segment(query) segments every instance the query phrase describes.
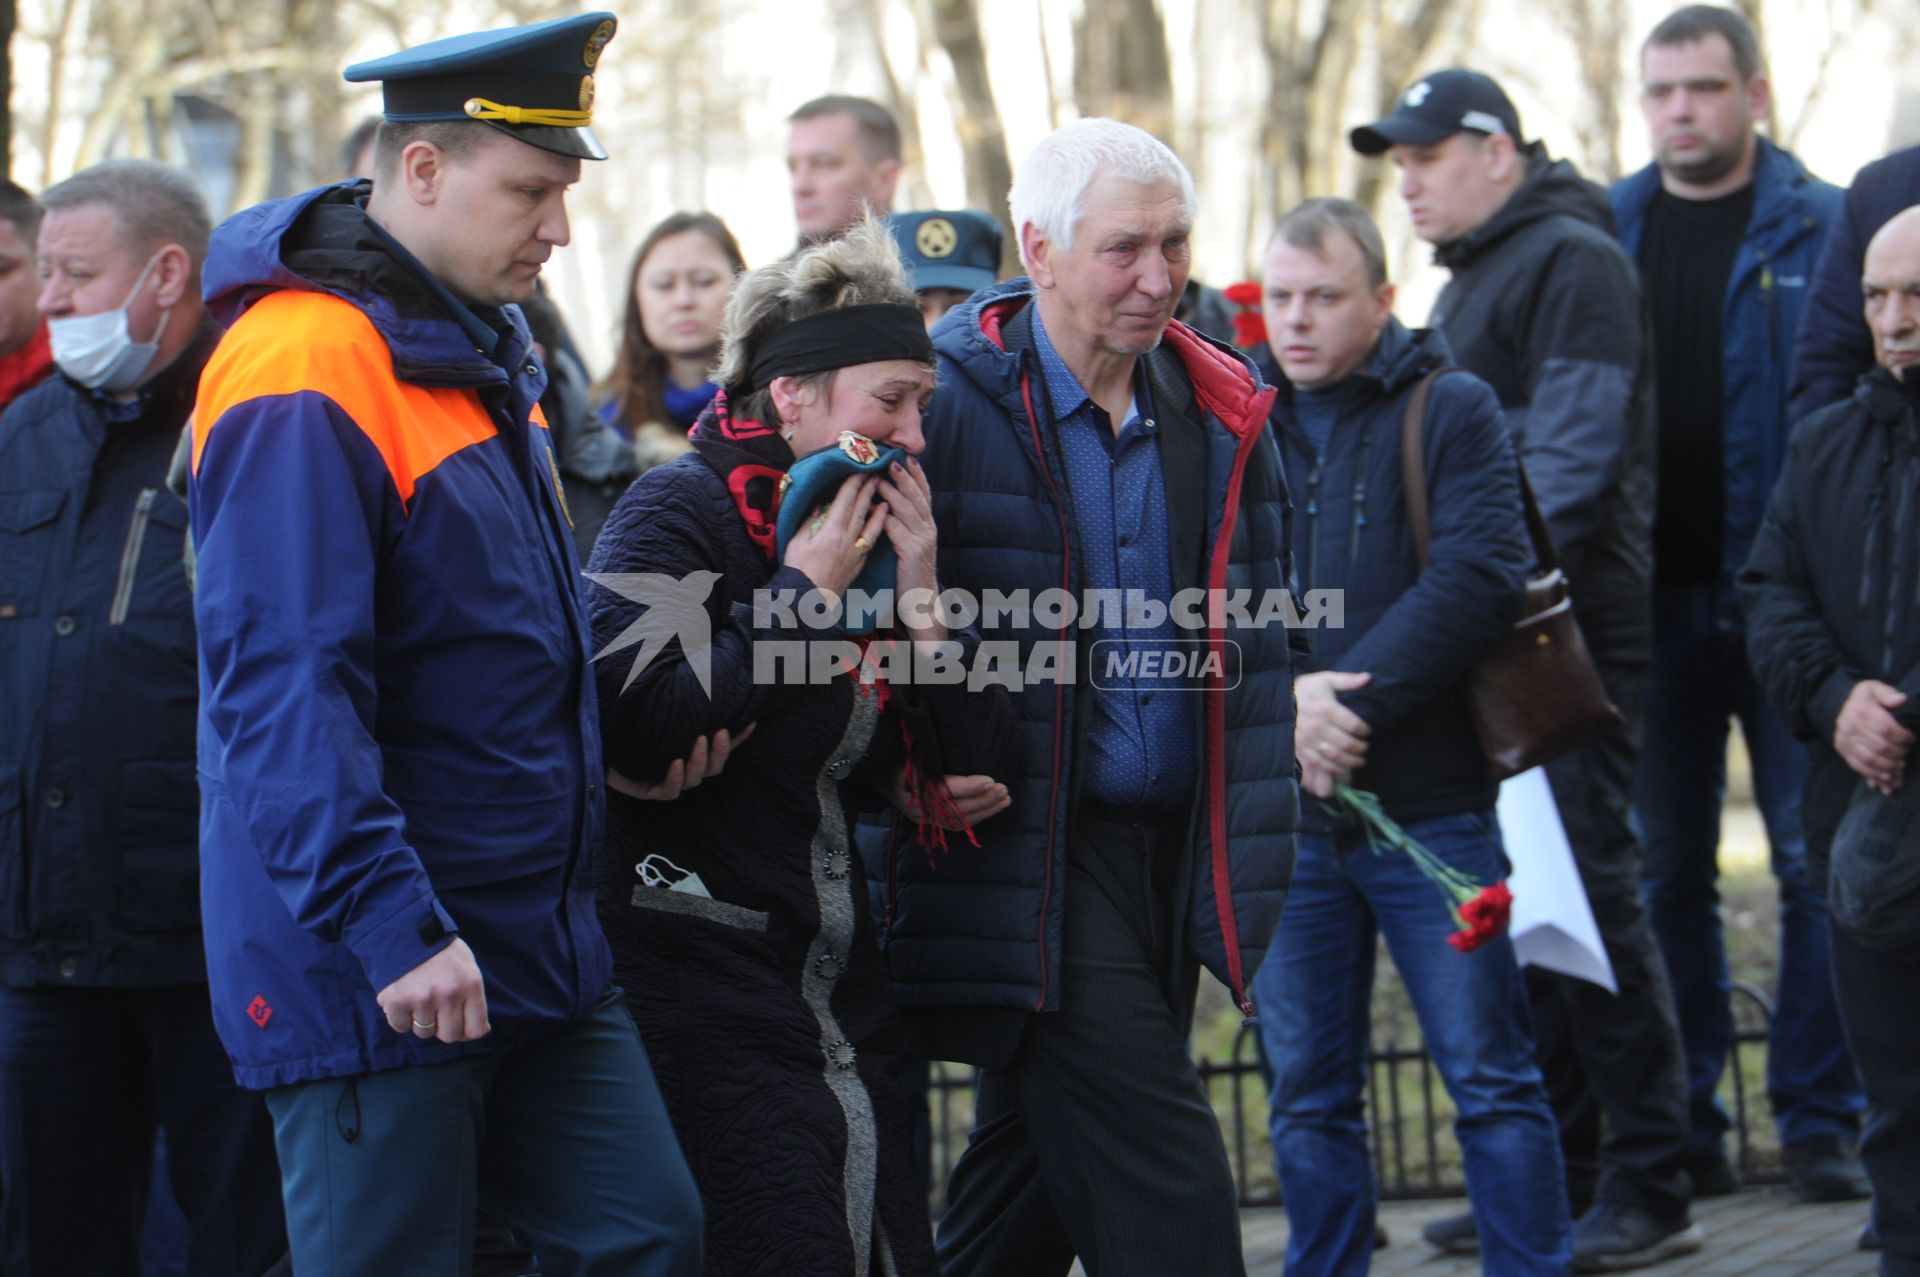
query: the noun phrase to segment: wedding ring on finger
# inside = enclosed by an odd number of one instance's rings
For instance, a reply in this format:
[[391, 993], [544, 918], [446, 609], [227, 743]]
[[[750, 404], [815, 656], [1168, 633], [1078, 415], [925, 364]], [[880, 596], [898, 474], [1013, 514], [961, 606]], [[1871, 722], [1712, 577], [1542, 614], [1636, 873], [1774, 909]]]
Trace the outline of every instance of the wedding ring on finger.
[[1324, 757], [1331, 757], [1334, 751], [1330, 745], [1323, 739], [1318, 745], [1318, 751]]
[[437, 1021], [423, 1022], [416, 1017], [412, 1019], [413, 1030], [418, 1034], [424, 1035], [433, 1033], [437, 1027]]
[[816, 514], [809, 524], [809, 530], [816, 534], [820, 532], [824, 524], [825, 517], [824, 512]]
[[864, 554], [868, 553], [872, 548], [871, 544], [864, 535], [859, 535], [854, 539], [853, 547], [857, 553]]

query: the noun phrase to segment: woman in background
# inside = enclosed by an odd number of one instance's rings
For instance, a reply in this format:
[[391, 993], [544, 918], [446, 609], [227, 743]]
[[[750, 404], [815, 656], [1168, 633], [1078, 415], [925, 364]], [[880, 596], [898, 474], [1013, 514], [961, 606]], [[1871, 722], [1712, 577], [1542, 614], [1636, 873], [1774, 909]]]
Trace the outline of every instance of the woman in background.
[[619, 350], [612, 370], [595, 391], [601, 417], [632, 442], [640, 473], [688, 450], [687, 433], [718, 389], [708, 376], [719, 354], [721, 322], [735, 279], [746, 267], [734, 237], [719, 218], [708, 212], [678, 212], [653, 227], [641, 242], [633, 261]]

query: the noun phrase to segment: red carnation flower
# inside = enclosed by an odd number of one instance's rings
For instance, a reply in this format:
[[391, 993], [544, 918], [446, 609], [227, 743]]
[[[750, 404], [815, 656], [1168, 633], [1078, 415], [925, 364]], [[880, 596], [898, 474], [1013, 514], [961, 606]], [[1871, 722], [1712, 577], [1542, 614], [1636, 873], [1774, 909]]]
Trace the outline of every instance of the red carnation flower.
[[1458, 907], [1462, 928], [1449, 936], [1449, 944], [1462, 953], [1469, 952], [1502, 933], [1509, 923], [1513, 896], [1503, 881], [1482, 888], [1478, 894]]
[[1262, 299], [1260, 282], [1249, 280], [1235, 283], [1226, 287], [1223, 291], [1223, 295], [1228, 301], [1240, 306], [1249, 307], [1258, 307]]

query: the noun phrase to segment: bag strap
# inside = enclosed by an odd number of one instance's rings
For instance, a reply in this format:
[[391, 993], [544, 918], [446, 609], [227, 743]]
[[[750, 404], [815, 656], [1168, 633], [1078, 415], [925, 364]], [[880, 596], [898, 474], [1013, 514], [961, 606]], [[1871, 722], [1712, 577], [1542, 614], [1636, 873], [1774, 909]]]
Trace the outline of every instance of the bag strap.
[[1416, 556], [1417, 569], [1423, 572], [1428, 565], [1431, 536], [1430, 504], [1424, 462], [1424, 425], [1430, 388], [1437, 378], [1454, 369], [1451, 365], [1444, 365], [1429, 372], [1417, 383], [1407, 402], [1401, 435], [1403, 497]]
[[[1454, 365], [1444, 365], [1426, 374], [1410, 394], [1403, 423], [1401, 442], [1403, 497], [1419, 570], [1424, 571], [1430, 560], [1431, 525], [1430, 502], [1424, 466], [1424, 429], [1430, 388], [1436, 380], [1448, 373], [1466, 371]], [[1558, 556], [1515, 447], [1515, 462], [1522, 513], [1532, 545], [1537, 571], [1550, 572], [1559, 568]]]

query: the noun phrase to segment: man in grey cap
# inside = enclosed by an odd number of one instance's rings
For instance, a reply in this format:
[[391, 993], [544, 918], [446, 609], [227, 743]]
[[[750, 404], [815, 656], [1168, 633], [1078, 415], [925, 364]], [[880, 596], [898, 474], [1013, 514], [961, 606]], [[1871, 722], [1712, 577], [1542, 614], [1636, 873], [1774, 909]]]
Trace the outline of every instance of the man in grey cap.
[[[1580, 980], [1534, 969], [1528, 978], [1540, 1061], [1561, 1130], [1575, 1224], [1574, 1271], [1629, 1268], [1700, 1248], [1703, 1235], [1689, 1218], [1690, 1188], [1683, 1166], [1688, 1137], [1684, 1069], [1667, 977], [1640, 895], [1640, 844], [1629, 822], [1643, 686], [1651, 652], [1651, 528], [1654, 492], [1654, 443], [1647, 340], [1635, 271], [1616, 242], [1606, 193], [1523, 137], [1517, 111], [1501, 87], [1483, 74], [1455, 69], [1428, 75], [1405, 90], [1389, 118], [1352, 131], [1352, 144], [1363, 155], [1391, 154], [1415, 228], [1453, 275], [1430, 316], [1461, 364], [1493, 387], [1573, 591], [1576, 615], [1606, 690], [1626, 721], [1547, 766], [1549, 780], [1619, 988], [1618, 996]], [[1471, 1215], [1429, 1224], [1427, 1238], [1449, 1250], [1477, 1247]]]
[[543, 1274], [691, 1274], [700, 1270], [702, 1207], [612, 971], [593, 901], [591, 853], [603, 821], [603, 776], [589, 632], [553, 446], [535, 407], [547, 381], [520, 311], [549, 255], [570, 239], [564, 192], [604, 150], [590, 128], [594, 71], [616, 21], [601, 12], [516, 29], [455, 37], [348, 70], [349, 80], [383, 82], [386, 120], [376, 142], [376, 176], [242, 211], [215, 232], [204, 281], [209, 308], [228, 330], [201, 380], [192, 451], [191, 512], [198, 557], [202, 883], [214, 1022], [243, 1086], [263, 1090], [274, 1120], [294, 1267], [301, 1275], [468, 1272], [477, 1209], [501, 1221], [532, 1246]]

